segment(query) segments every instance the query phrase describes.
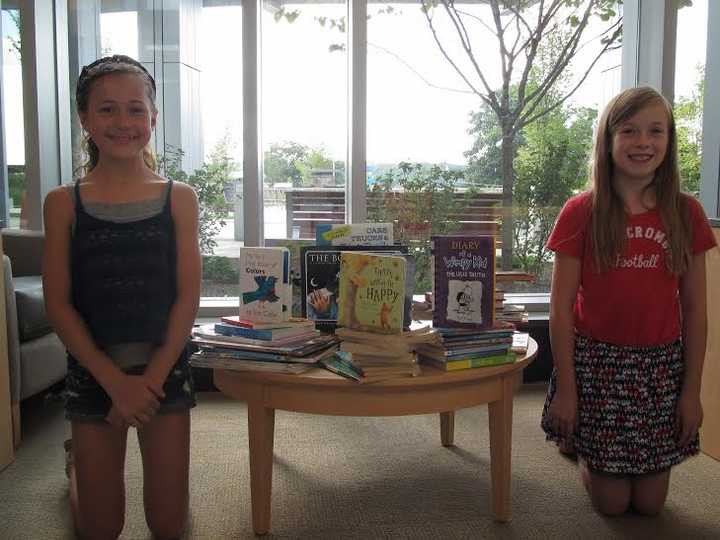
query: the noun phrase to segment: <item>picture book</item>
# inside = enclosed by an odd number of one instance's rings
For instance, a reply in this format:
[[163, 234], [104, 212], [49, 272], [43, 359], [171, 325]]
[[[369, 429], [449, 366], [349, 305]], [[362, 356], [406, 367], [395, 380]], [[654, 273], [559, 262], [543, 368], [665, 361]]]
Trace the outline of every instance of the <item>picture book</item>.
[[315, 330], [314, 328], [305, 326], [285, 328], [265, 329], [258, 329], [246, 328], [229, 324], [221, 323], [214, 324], [214, 329], [217, 334], [228, 336], [235, 336], [259, 340], [273, 341], [307, 334]]
[[239, 318], [260, 322], [276, 322], [287, 321], [291, 315], [290, 256], [289, 251], [285, 248], [255, 247], [241, 247], [239, 256], [240, 292]]
[[492, 327], [494, 323], [495, 301], [495, 238], [490, 236], [435, 236], [431, 237], [431, 250], [433, 258], [433, 296], [434, 302], [433, 325], [437, 327], [484, 328]]
[[341, 257], [338, 308], [338, 324], [351, 329], [388, 334], [402, 333], [403, 323], [406, 271], [406, 263], [404, 257], [358, 252], [342, 252]]
[[418, 357], [420, 362], [434, 366], [446, 371], [452, 371], [465, 369], [487, 367], [512, 363], [516, 361], [517, 355], [511, 351], [507, 353], [481, 357], [474, 357], [440, 360], [421, 354]]
[[239, 327], [260, 330], [286, 328], [313, 327], [314, 322], [306, 318], [296, 317], [290, 317], [287, 321], [274, 323], [263, 323], [242, 319], [237, 315], [220, 316], [221, 322]]
[[235, 335], [225, 335], [217, 332], [214, 324], [204, 324], [197, 327], [193, 328], [192, 333], [194, 337], [221, 343], [231, 343], [243, 345], [281, 346], [307, 340], [316, 336], [317, 332], [313, 329], [307, 329], [302, 334], [269, 340], [252, 338]]
[[393, 246], [366, 246], [332, 247], [306, 246], [301, 248], [301, 263], [302, 291], [301, 295], [302, 315], [314, 321], [317, 329], [326, 332], [334, 332], [338, 317], [338, 308], [340, 261], [342, 251], [362, 251], [370, 253], [383, 253], [402, 256], [406, 258], [406, 284], [404, 314], [403, 320], [406, 327], [410, 325], [410, 311], [412, 300], [412, 276], [414, 272], [414, 258], [408, 254], [406, 246], [395, 245]]
[[393, 245], [393, 223], [338, 224], [325, 223], [316, 225], [316, 242], [318, 246], [344, 246]]
[[193, 354], [190, 359], [191, 366], [215, 369], [222, 369], [236, 371], [258, 371], [275, 373], [296, 374], [302, 373], [312, 369], [313, 365], [299, 363], [271, 362], [256, 360], [248, 360], [216, 357], [208, 355], [198, 354]]
[[314, 241], [310, 240], [288, 239], [265, 239], [265, 245], [271, 247], [284, 247], [288, 249], [290, 253], [290, 278], [292, 293], [292, 304], [291, 313], [292, 317], [301, 317], [302, 311], [302, 302], [301, 257], [301, 248], [305, 246], [310, 246], [314, 245]]

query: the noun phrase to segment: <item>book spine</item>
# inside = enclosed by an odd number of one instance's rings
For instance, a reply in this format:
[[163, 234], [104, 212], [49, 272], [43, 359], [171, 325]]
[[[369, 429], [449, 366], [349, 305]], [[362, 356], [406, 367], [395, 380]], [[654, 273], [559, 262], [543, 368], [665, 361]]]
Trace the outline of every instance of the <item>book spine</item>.
[[446, 362], [446, 370], [450, 371], [473, 368], [486, 367], [511, 363], [515, 362], [517, 356], [513, 353], [507, 353], [509, 354], [477, 358], [468, 358], [460, 360], [455, 360]]
[[244, 337], [246, 338], [264, 340], [273, 340], [273, 335], [271, 330], [256, 330], [248, 328], [230, 325], [229, 324], [217, 323], [214, 327], [216, 333], [226, 336]]

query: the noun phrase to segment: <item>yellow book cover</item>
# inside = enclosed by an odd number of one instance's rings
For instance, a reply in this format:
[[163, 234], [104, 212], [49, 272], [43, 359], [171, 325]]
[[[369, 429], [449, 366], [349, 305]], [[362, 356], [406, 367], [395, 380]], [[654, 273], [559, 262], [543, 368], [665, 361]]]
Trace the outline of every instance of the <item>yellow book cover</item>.
[[338, 306], [339, 310], [338, 324], [347, 328], [387, 334], [397, 334], [402, 332], [405, 287], [405, 259], [397, 256], [380, 255], [358, 252], [342, 252], [341, 257]]

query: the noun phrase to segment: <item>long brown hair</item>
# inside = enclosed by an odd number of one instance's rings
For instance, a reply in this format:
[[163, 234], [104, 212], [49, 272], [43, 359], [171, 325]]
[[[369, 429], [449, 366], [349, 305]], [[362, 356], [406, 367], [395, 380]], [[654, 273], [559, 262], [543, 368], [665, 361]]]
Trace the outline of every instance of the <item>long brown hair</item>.
[[655, 172], [654, 179], [645, 189], [655, 188], [656, 207], [666, 231], [668, 244], [667, 263], [668, 271], [679, 275], [687, 269], [691, 256], [691, 230], [688, 218], [686, 196], [680, 193], [680, 176], [678, 166], [675, 122], [671, 105], [659, 92], [649, 87], [637, 87], [622, 91], [609, 102], [600, 118], [595, 137], [590, 174], [592, 185], [592, 209], [590, 229], [596, 267], [602, 272], [616, 265], [615, 258], [623, 251], [625, 244], [625, 215], [624, 204], [613, 183], [613, 163], [610, 153], [612, 146], [612, 138], [618, 126], [648, 105], [660, 103], [664, 106], [668, 121], [668, 148], [664, 159]]
[[[145, 83], [147, 94], [153, 113], [157, 113], [156, 100], [156, 88], [154, 79], [141, 63], [126, 55], [115, 55], [101, 58], [83, 68], [77, 82], [76, 93], [76, 102], [78, 113], [86, 113], [90, 94], [95, 82], [105, 76], [113, 74], [136, 74], [141, 76]], [[87, 174], [95, 168], [99, 160], [99, 149], [88, 133], [83, 133], [82, 149], [87, 156], [87, 160], [81, 167], [83, 174]], [[157, 160], [149, 143], [143, 150], [143, 162], [153, 171], [157, 171]]]

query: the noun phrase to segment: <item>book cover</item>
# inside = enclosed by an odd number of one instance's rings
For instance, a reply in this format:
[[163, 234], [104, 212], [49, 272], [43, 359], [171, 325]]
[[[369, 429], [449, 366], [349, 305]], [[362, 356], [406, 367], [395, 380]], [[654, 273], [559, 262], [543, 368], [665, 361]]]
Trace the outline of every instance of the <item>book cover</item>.
[[495, 301], [495, 238], [490, 236], [432, 236], [431, 243], [434, 270], [433, 275], [433, 296], [434, 302], [433, 325], [437, 327], [448, 327], [491, 328], [494, 323]]
[[316, 225], [316, 242], [318, 246], [362, 246], [393, 245], [393, 223], [336, 224], [324, 223]]
[[419, 355], [419, 360], [424, 363], [437, 367], [446, 371], [453, 371], [465, 369], [477, 368], [495, 366], [516, 362], [517, 355], [513, 352], [509, 352], [504, 354], [481, 357], [474, 357], [449, 360], [445, 361], [423, 355]]
[[341, 251], [362, 251], [370, 253], [379, 253], [406, 256], [407, 264], [404, 319], [406, 327], [410, 324], [410, 311], [412, 300], [412, 279], [413, 257], [407, 253], [407, 246], [393, 245], [395, 246], [368, 246], [330, 247], [308, 246], [301, 248], [302, 316], [314, 321], [316, 329], [326, 332], [334, 332], [337, 325], [338, 313], [339, 280]]
[[246, 328], [230, 324], [220, 323], [216, 323], [214, 327], [215, 333], [225, 336], [236, 336], [258, 340], [262, 340], [273, 341], [307, 334], [314, 330], [312, 327], [304, 326], [293, 328], [257, 329]]
[[310, 240], [288, 239], [265, 239], [265, 245], [271, 247], [284, 247], [288, 249], [290, 253], [290, 276], [292, 303], [291, 313], [292, 317], [302, 317], [302, 305], [301, 252], [302, 247], [314, 245], [314, 241]]
[[290, 260], [289, 251], [285, 248], [241, 247], [239, 256], [240, 296], [239, 318], [259, 322], [278, 322], [287, 321], [291, 316]]
[[340, 282], [339, 287], [338, 324], [351, 329], [388, 334], [398, 334], [402, 332], [403, 322], [406, 270], [405, 258], [397, 256], [373, 254], [362, 252], [343, 252], [341, 256]]

